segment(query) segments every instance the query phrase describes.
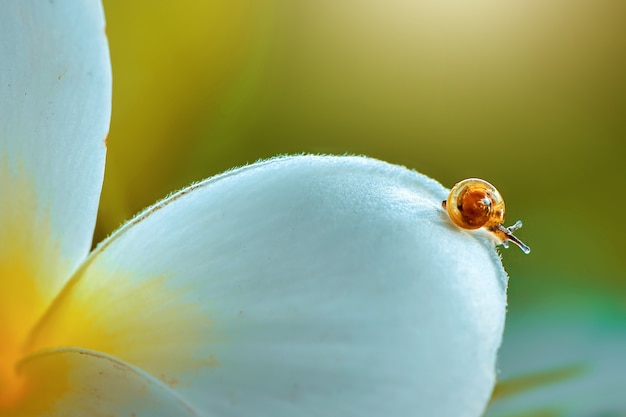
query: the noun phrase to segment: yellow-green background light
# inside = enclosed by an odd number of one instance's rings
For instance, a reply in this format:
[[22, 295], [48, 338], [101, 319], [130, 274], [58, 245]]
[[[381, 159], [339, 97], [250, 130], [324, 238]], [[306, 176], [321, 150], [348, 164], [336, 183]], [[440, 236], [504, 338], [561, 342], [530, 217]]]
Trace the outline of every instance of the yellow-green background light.
[[496, 184], [507, 204], [507, 226], [522, 218], [525, 225], [517, 235], [533, 249], [528, 257], [515, 247], [502, 252], [510, 277], [510, 311], [571, 293], [610, 293], [626, 304], [624, 273], [624, 158], [626, 154], [626, 3], [614, 1], [541, 0], [500, 2], [487, 0], [367, 1], [182, 1], [126, 2], [104, 1], [114, 72], [114, 99], [106, 178], [96, 235], [96, 242], [139, 210], [191, 182], [258, 159], [286, 153], [363, 154], [407, 166], [433, 177], [449, 187], [462, 178], [477, 176]]

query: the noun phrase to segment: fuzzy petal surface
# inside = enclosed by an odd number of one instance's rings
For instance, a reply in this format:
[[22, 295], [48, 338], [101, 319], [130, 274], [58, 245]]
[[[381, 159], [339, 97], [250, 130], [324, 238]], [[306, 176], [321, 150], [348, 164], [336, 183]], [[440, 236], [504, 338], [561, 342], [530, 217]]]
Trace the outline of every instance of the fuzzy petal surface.
[[492, 243], [452, 225], [440, 204], [448, 192], [438, 183], [413, 171], [368, 158], [352, 157], [295, 156], [268, 160], [214, 177], [183, 190], [143, 212], [100, 245], [74, 277], [34, 333], [29, 350], [75, 345], [106, 353], [134, 365], [164, 382], [206, 415], [235, 416], [480, 416], [494, 386], [496, 353], [501, 341], [505, 313], [507, 277]]

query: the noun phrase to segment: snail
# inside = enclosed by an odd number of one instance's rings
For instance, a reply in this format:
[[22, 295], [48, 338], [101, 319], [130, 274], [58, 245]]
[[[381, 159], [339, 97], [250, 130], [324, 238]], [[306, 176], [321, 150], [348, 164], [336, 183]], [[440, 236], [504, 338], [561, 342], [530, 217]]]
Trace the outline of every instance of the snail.
[[460, 181], [452, 187], [447, 199], [442, 202], [442, 206], [446, 211], [454, 224], [464, 229], [473, 230], [483, 228], [489, 231], [498, 243], [508, 249], [508, 241], [513, 242], [526, 254], [530, 253], [530, 248], [512, 234], [522, 227], [522, 222], [518, 221], [512, 226], [504, 228], [505, 204], [503, 198], [495, 187], [488, 182], [477, 178], [471, 178]]

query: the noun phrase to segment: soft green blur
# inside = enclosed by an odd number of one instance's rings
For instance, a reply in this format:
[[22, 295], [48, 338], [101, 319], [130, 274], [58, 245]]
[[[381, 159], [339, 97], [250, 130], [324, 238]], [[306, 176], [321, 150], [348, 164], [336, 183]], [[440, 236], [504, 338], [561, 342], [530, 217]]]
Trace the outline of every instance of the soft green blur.
[[624, 161], [626, 146], [626, 2], [597, 0], [493, 0], [265, 1], [201, 0], [137, 2], [105, 0], [114, 76], [114, 108], [104, 192], [98, 226], [97, 241], [137, 211], [178, 188], [231, 167], [283, 153], [363, 154], [416, 169], [450, 186], [460, 179], [475, 175], [496, 184], [507, 202], [508, 224], [522, 218], [525, 225], [517, 235], [533, 249], [528, 257], [515, 247], [501, 251], [510, 277], [510, 315], [540, 299], [548, 300], [572, 293], [614, 293], [625, 305], [624, 254]]

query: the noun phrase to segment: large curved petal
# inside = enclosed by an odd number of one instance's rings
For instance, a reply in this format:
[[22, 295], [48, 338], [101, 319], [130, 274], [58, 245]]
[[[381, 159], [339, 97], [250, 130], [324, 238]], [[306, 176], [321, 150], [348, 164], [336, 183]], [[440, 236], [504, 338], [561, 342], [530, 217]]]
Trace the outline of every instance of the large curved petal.
[[200, 415], [179, 396], [163, 383], [133, 367], [116, 359], [98, 352], [81, 349], [66, 348], [57, 350], [42, 352], [22, 361], [18, 368], [23, 386], [21, 397], [11, 408], [3, 409], [2, 416], [8, 417], [107, 416], [191, 417]]
[[447, 191], [433, 180], [403, 168], [366, 158], [301, 156], [271, 160], [226, 173], [187, 188], [141, 214], [97, 248], [34, 332], [30, 349], [72, 344], [100, 350], [130, 362], [169, 384], [199, 408], [222, 416], [305, 416], [328, 415], [361, 416], [477, 416], [482, 413], [495, 380], [495, 358], [503, 330], [506, 277], [492, 244], [452, 225], [440, 205]]
[[[0, 336], [3, 341], [20, 339], [18, 333], [39, 316], [79, 263], [84, 259], [90, 247], [103, 175], [106, 146], [105, 141], [110, 117], [111, 77], [102, 6], [95, 0], [69, 0], [41, 1], [7, 0], [0, 4], [0, 112], [3, 118], [0, 127]], [[7, 317], [18, 329], [10, 329]]]

